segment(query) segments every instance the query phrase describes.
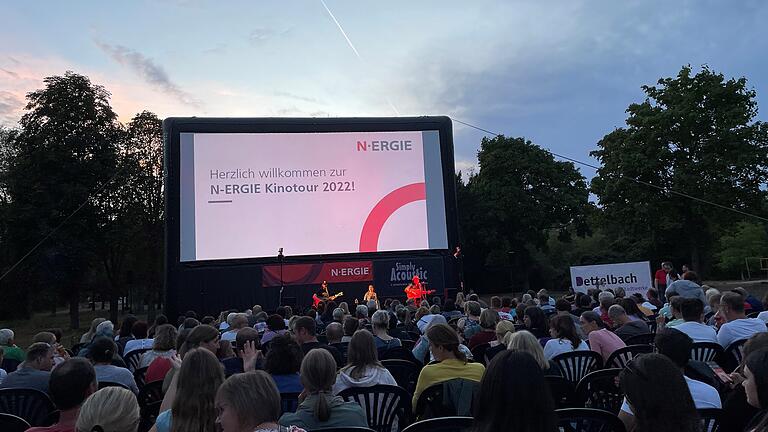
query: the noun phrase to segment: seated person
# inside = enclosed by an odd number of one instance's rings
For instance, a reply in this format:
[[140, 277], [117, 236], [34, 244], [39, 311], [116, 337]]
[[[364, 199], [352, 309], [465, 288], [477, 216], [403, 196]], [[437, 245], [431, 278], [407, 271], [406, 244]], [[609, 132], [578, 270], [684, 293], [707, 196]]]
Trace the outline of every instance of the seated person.
[[326, 350], [331, 354], [338, 365], [343, 364], [341, 353], [334, 347], [318, 342], [316, 335], [316, 325], [315, 321], [309, 317], [300, 317], [295, 321], [294, 328], [296, 341], [300, 344], [302, 350], [306, 356], [310, 350], [321, 348]]
[[448, 324], [441, 323], [432, 325], [428, 328], [426, 336], [429, 342], [429, 348], [437, 363], [425, 365], [420, 372], [412, 402], [414, 410], [421, 392], [435, 384], [456, 378], [466, 379], [480, 382], [485, 369], [481, 363], [468, 363], [466, 355], [459, 349], [459, 336]]
[[562, 372], [557, 364], [545, 358], [543, 349], [537, 338], [531, 333], [525, 330], [515, 332], [510, 335], [507, 347], [508, 351], [518, 351], [525, 352], [531, 355], [539, 366], [545, 376], [562, 376]]
[[544, 348], [545, 359], [550, 360], [560, 354], [575, 351], [588, 351], [589, 347], [577, 334], [573, 321], [570, 316], [562, 315], [556, 315], [550, 322], [550, 334], [552, 338], [546, 344]]
[[388, 334], [388, 330], [390, 322], [390, 314], [386, 311], [380, 310], [375, 312], [371, 318], [372, 329], [374, 336], [374, 340], [377, 350], [382, 353], [389, 349], [402, 346], [400, 339], [394, 338]]
[[[375, 385], [398, 385], [394, 378], [388, 370], [382, 366], [378, 360], [376, 347], [373, 336], [366, 330], [358, 330], [353, 336], [348, 348], [347, 353], [348, 362], [339, 372], [333, 390], [333, 394], [338, 394], [347, 388], [356, 387], [367, 387]], [[376, 311], [378, 312], [387, 313], [383, 311]]]
[[117, 347], [114, 341], [105, 337], [97, 337], [92, 341], [90, 351], [90, 357], [94, 365], [93, 368], [95, 370], [96, 376], [98, 382], [113, 382], [123, 386], [138, 394], [139, 390], [135, 382], [133, 374], [127, 369], [122, 367], [113, 366], [112, 363], [113, 358], [117, 351]]
[[490, 342], [496, 339], [495, 329], [496, 325], [500, 320], [498, 313], [492, 309], [484, 309], [480, 315], [480, 324], [481, 330], [473, 335], [469, 340], [468, 347], [472, 349], [479, 345]]
[[74, 358], [65, 361], [53, 370], [50, 377], [49, 386], [49, 395], [59, 411], [59, 418], [57, 423], [49, 427], [34, 427], [27, 430], [27, 432], [74, 432], [80, 408], [84, 401], [98, 389], [94, 367], [84, 358]]
[[138, 402], [135, 394], [125, 388], [112, 386], [100, 389], [88, 397], [81, 407], [76, 424], [76, 431], [81, 432], [86, 431], [132, 432], [137, 430], [140, 419]]
[[736, 340], [747, 339], [757, 333], [766, 332], [767, 330], [765, 322], [757, 318], [747, 318], [745, 314], [744, 303], [744, 299], [740, 294], [733, 292], [726, 292], [721, 297], [718, 315], [723, 316], [726, 322], [721, 326], [717, 336], [718, 342], [725, 350]]
[[[244, 373], [244, 367], [243, 356], [245, 344], [252, 341], [257, 348], [259, 345], [259, 335], [257, 330], [249, 327], [243, 327], [237, 332], [234, 349], [236, 356], [220, 360], [225, 368], [225, 374], [227, 377], [237, 373]], [[263, 359], [261, 355], [261, 351], [256, 352], [257, 358], [255, 368], [260, 370], [262, 367]]]
[[300, 373], [304, 391], [299, 399], [299, 405], [295, 413], [284, 413], [279, 420], [279, 424], [285, 426], [295, 425], [307, 430], [313, 430], [321, 428], [348, 427], [368, 427], [367, 417], [361, 406], [356, 402], [346, 402], [340, 397], [332, 395], [332, 389], [336, 379], [336, 362], [328, 350], [322, 349], [311, 349], [305, 356], [302, 362]]
[[611, 354], [615, 351], [626, 346], [625, 342], [614, 333], [607, 329], [599, 315], [592, 311], [582, 312], [580, 318], [580, 322], [582, 330], [587, 336], [591, 350], [596, 352], [602, 356], [604, 362], [607, 362]]
[[299, 393], [303, 391], [303, 387], [299, 373], [304, 354], [298, 344], [288, 335], [282, 335], [274, 338], [270, 344], [270, 348], [266, 356], [265, 365], [265, 369], [271, 376], [277, 386], [279, 393]]
[[614, 332], [625, 342], [630, 338], [637, 335], [645, 334], [649, 334], [650, 330], [647, 324], [641, 320], [631, 320], [622, 306], [618, 305], [612, 305], [609, 309], [609, 315], [615, 326]]
[[0, 388], [30, 388], [48, 393], [49, 386], [50, 372], [53, 366], [54, 350], [48, 343], [39, 342], [31, 345], [27, 350], [25, 362], [21, 364], [17, 370], [7, 375], [0, 386]]
[[704, 306], [698, 298], [683, 298], [681, 306], [681, 311], [684, 322], [674, 327], [676, 329], [686, 334], [692, 339], [694, 343], [701, 342], [717, 343], [717, 334], [714, 328], [703, 323], [704, 313]]

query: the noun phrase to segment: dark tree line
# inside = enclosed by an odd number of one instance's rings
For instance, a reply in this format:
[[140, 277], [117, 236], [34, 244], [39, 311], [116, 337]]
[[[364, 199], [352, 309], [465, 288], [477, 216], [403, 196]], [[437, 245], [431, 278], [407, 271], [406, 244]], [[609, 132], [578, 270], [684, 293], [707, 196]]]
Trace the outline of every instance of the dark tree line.
[[[705, 67], [695, 74], [685, 66], [676, 77], [660, 79], [656, 86], [643, 86], [647, 99], [628, 107], [626, 125], [605, 135], [592, 154], [602, 164], [590, 184], [573, 163], [561, 161], [525, 138], [501, 136], [483, 139], [478, 152], [479, 170], [467, 176], [456, 175], [457, 197], [467, 286], [480, 291], [503, 291], [536, 288], [558, 289], [567, 286], [569, 265], [638, 260], [687, 262], [706, 276], [739, 277], [745, 257], [768, 256], [768, 229], [765, 222], [674, 194], [673, 190], [764, 217], [768, 214], [768, 126], [756, 120], [756, 96], [744, 78], [729, 79]], [[0, 272], [5, 273], [44, 239], [1, 283], [0, 317], [28, 316], [33, 310], [47, 310], [68, 303], [73, 327], [79, 326], [77, 307], [86, 298], [95, 296], [109, 301], [112, 318], [117, 319], [119, 299], [132, 292], [134, 307], [161, 300], [163, 247], [163, 160], [161, 119], [147, 110], [138, 114], [127, 124], [121, 124], [109, 103], [109, 92], [80, 74], [47, 77], [44, 88], [27, 94], [26, 112], [15, 129], [0, 128]]]

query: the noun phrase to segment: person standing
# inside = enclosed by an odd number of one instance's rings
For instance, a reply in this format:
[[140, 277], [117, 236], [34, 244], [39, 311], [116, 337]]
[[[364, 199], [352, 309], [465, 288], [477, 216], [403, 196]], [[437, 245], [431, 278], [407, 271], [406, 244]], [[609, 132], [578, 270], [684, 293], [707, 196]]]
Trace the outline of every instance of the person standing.
[[668, 274], [672, 267], [670, 262], [662, 262], [660, 268], [655, 272], [654, 283], [654, 289], [658, 292], [662, 299], [666, 298], [664, 297], [668, 282]]

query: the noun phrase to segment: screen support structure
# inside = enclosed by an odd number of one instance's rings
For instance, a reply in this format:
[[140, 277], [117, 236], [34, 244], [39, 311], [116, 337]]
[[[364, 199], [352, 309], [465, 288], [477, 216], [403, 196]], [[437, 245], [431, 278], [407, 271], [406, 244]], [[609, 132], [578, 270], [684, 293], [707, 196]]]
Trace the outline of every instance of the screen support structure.
[[282, 295], [284, 290], [283, 267], [284, 260], [283, 247], [279, 248], [279, 249], [277, 257], [279, 262], [280, 268], [280, 283], [279, 300], [279, 304], [282, 304]]

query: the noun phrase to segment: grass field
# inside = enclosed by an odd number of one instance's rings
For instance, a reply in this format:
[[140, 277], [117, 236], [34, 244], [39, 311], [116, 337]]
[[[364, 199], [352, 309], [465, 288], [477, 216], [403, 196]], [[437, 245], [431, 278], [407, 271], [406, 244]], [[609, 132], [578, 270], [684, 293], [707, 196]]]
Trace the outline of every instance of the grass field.
[[[55, 316], [47, 312], [36, 313], [30, 319], [24, 320], [9, 320], [11, 321], [0, 320], [0, 328], [9, 328], [14, 331], [16, 345], [25, 349], [30, 345], [35, 334], [45, 329], [52, 328], [58, 328], [62, 330], [63, 334], [62, 342], [64, 346], [68, 348], [79, 342], [80, 337], [88, 331], [92, 320], [98, 317], [109, 318], [109, 310], [99, 310], [98, 307], [96, 311], [81, 309], [80, 314], [81, 329], [75, 330], [69, 328], [70, 321], [67, 309], [58, 310]], [[146, 320], [147, 316], [145, 315], [136, 315], [141, 319]], [[120, 323], [115, 323], [116, 331]], [[125, 314], [120, 314], [121, 321]]]

